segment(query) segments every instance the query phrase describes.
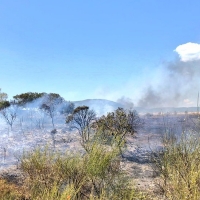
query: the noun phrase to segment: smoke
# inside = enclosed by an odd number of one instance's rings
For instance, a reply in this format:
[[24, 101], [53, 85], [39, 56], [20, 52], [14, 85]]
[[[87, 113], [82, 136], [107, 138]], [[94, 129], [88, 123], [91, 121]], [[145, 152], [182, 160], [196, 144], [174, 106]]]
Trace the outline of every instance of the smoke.
[[145, 94], [139, 101], [138, 104], [139, 107], [151, 107], [155, 105], [157, 105], [157, 106], [161, 104], [162, 100], [160, 96], [159, 92], [158, 92], [153, 89], [152, 88], [150, 85], [148, 89], [146, 89]]
[[53, 105], [54, 103], [55, 108], [55, 112], [59, 113], [68, 112], [72, 112], [72, 111], [74, 107], [73, 103], [69, 101], [66, 101], [64, 98], [60, 97], [53, 99], [49, 99], [49, 94], [46, 94], [41, 97], [34, 100], [23, 105], [23, 109], [26, 110], [38, 111], [38, 112], [42, 110], [40, 109], [43, 104]]
[[35, 111], [39, 110], [39, 109], [43, 103], [44, 101], [45, 103], [46, 97], [45, 95], [32, 101], [27, 103], [24, 105], [23, 104], [24, 109], [29, 110], [37, 110]]
[[200, 45], [192, 43], [186, 43], [188, 44], [178, 46], [175, 51], [179, 54], [180, 59], [177, 59], [172, 62], [163, 63], [162, 78], [156, 85], [151, 84], [143, 91], [142, 96], [138, 101], [137, 106], [144, 107], [164, 107], [175, 106], [173, 107], [180, 106], [196, 106], [197, 96], [200, 86]]
[[122, 104], [125, 109], [133, 109], [134, 106], [133, 101], [133, 100], [124, 96], [120, 98], [116, 101], [121, 104]]
[[[50, 100], [48, 94], [46, 94], [41, 97], [20, 106], [19, 107], [17, 114], [17, 118], [20, 124], [21, 123], [26, 124], [26, 127], [30, 127], [31, 129], [34, 127], [41, 129], [45, 128], [43, 127], [48, 127], [47, 125], [52, 123], [52, 118], [53, 116], [53, 121], [58, 124], [65, 124], [65, 120], [66, 116], [72, 112], [73, 112], [74, 108], [74, 104], [68, 101], [65, 101], [64, 98], [60, 97]], [[51, 110], [51, 116], [50, 115], [45, 109], [42, 109], [42, 104], [46, 104]]]

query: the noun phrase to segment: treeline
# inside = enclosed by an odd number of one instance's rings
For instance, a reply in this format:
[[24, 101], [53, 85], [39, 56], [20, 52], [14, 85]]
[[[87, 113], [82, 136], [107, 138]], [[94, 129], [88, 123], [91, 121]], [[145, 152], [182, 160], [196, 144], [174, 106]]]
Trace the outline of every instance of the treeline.
[[28, 108], [34, 105], [41, 111], [45, 113], [46, 115], [50, 117], [52, 123], [53, 129], [55, 126], [54, 119], [56, 114], [59, 113], [66, 116], [71, 113], [72, 113], [75, 107], [73, 103], [69, 101], [65, 101], [65, 99], [58, 94], [56, 93], [44, 93], [46, 92], [41, 93], [37, 93], [29, 92], [15, 95], [12, 100], [8, 101], [8, 95], [0, 91], [0, 114], [2, 115], [6, 122], [10, 127], [12, 129], [13, 124], [17, 116], [17, 110], [29, 107]]

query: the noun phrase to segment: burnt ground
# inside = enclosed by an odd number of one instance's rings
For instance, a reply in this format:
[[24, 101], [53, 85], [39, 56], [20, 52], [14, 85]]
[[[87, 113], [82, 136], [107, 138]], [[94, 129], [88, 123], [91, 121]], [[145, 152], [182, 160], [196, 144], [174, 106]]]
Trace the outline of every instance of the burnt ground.
[[[198, 130], [198, 120], [195, 115], [178, 114], [180, 115], [153, 115], [143, 116], [145, 124], [138, 131], [134, 136], [128, 136], [127, 139], [126, 147], [121, 164], [122, 169], [127, 172], [128, 176], [132, 178], [133, 182], [137, 188], [146, 192], [153, 193], [158, 192], [157, 181], [160, 179], [155, 174], [152, 168], [152, 165], [150, 157], [151, 153], [153, 153], [162, 148], [162, 138], [165, 133], [170, 131], [175, 133], [178, 137], [184, 130], [189, 129]], [[73, 151], [80, 150], [81, 148], [79, 141], [79, 137], [75, 133], [66, 135], [66, 130], [62, 128], [63, 129], [57, 129], [58, 131], [55, 138], [56, 140], [56, 148], [61, 151], [65, 149], [69, 149]], [[1, 164], [0, 172], [0, 176], [13, 183], [21, 184], [24, 178], [22, 173], [17, 167], [17, 162], [12, 162], [11, 166], [5, 163], [3, 168]], [[49, 132], [47, 130], [47, 135], [43, 134], [41, 139], [41, 135], [34, 134], [36, 139], [40, 138], [40, 144], [43, 144], [45, 140], [52, 141]], [[33, 133], [27, 133], [26, 138], [33, 138]], [[8, 161], [9, 164], [9, 158]]]
[[158, 184], [160, 180], [158, 176], [152, 168], [153, 164], [151, 160], [151, 155], [156, 153], [163, 148], [162, 142], [164, 134], [173, 134], [178, 139], [183, 132], [185, 133], [190, 131], [199, 132], [200, 129], [199, 124], [199, 120], [195, 114], [187, 114], [183, 113], [185, 114], [180, 114], [176, 115], [172, 114], [162, 115], [153, 115], [143, 116], [145, 123], [144, 125], [138, 132], [134, 137], [127, 137], [127, 149], [124, 154], [124, 158], [121, 164], [122, 169], [126, 171], [130, 177], [132, 177], [135, 184], [138, 189], [148, 192], [154, 195], [159, 196], [159, 200], [165, 197], [160, 196], [160, 190]]

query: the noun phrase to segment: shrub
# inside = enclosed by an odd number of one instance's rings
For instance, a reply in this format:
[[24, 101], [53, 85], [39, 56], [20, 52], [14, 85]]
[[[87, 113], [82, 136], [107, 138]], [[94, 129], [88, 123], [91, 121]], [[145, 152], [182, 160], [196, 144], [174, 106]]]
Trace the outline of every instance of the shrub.
[[108, 143], [114, 140], [117, 145], [119, 149], [122, 156], [122, 149], [124, 146], [126, 142], [126, 137], [128, 134], [133, 136], [142, 125], [143, 123], [137, 112], [135, 110], [131, 110], [127, 111], [122, 108], [119, 108], [113, 112], [108, 113], [106, 116], [103, 116], [97, 120], [96, 121], [93, 125], [95, 128], [95, 125], [97, 130], [98, 136], [100, 136], [102, 140], [106, 141]]
[[127, 177], [122, 171], [120, 167], [119, 153], [118, 148], [105, 146], [95, 141], [90, 143], [90, 147], [87, 152], [83, 155], [78, 154], [74, 155], [67, 153], [63, 155], [53, 152], [47, 148], [43, 149], [39, 148], [32, 152], [25, 153], [21, 161], [21, 168], [26, 174], [26, 184], [30, 195], [30, 199], [50, 199], [66, 199], [68, 198], [76, 200], [83, 199], [117, 199], [122, 199], [127, 200], [137, 198], [138, 199], [142, 199], [144, 195], [139, 194], [134, 188]]
[[186, 200], [184, 199], [196, 200], [200, 199], [200, 140], [199, 136], [193, 132], [183, 133], [181, 137], [177, 139], [172, 135], [165, 137], [164, 149], [152, 157], [155, 165], [154, 171], [159, 174], [161, 178], [159, 185], [163, 192], [165, 196], [169, 199]]

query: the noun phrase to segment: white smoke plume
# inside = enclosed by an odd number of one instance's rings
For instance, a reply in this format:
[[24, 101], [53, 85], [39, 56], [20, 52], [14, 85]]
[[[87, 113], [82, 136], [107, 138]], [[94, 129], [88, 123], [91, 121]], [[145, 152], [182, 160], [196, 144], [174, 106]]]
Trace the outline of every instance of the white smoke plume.
[[197, 95], [200, 88], [200, 44], [192, 43], [187, 43], [179, 46], [174, 50], [179, 54], [180, 59], [176, 59], [175, 61], [171, 62], [165, 63], [163, 67], [164, 67], [162, 74], [162, 79], [158, 84], [154, 85], [149, 85], [145, 90], [142, 96], [139, 100], [137, 106], [146, 107], [168, 107], [175, 106], [173, 107], [182, 106], [196, 106]]

